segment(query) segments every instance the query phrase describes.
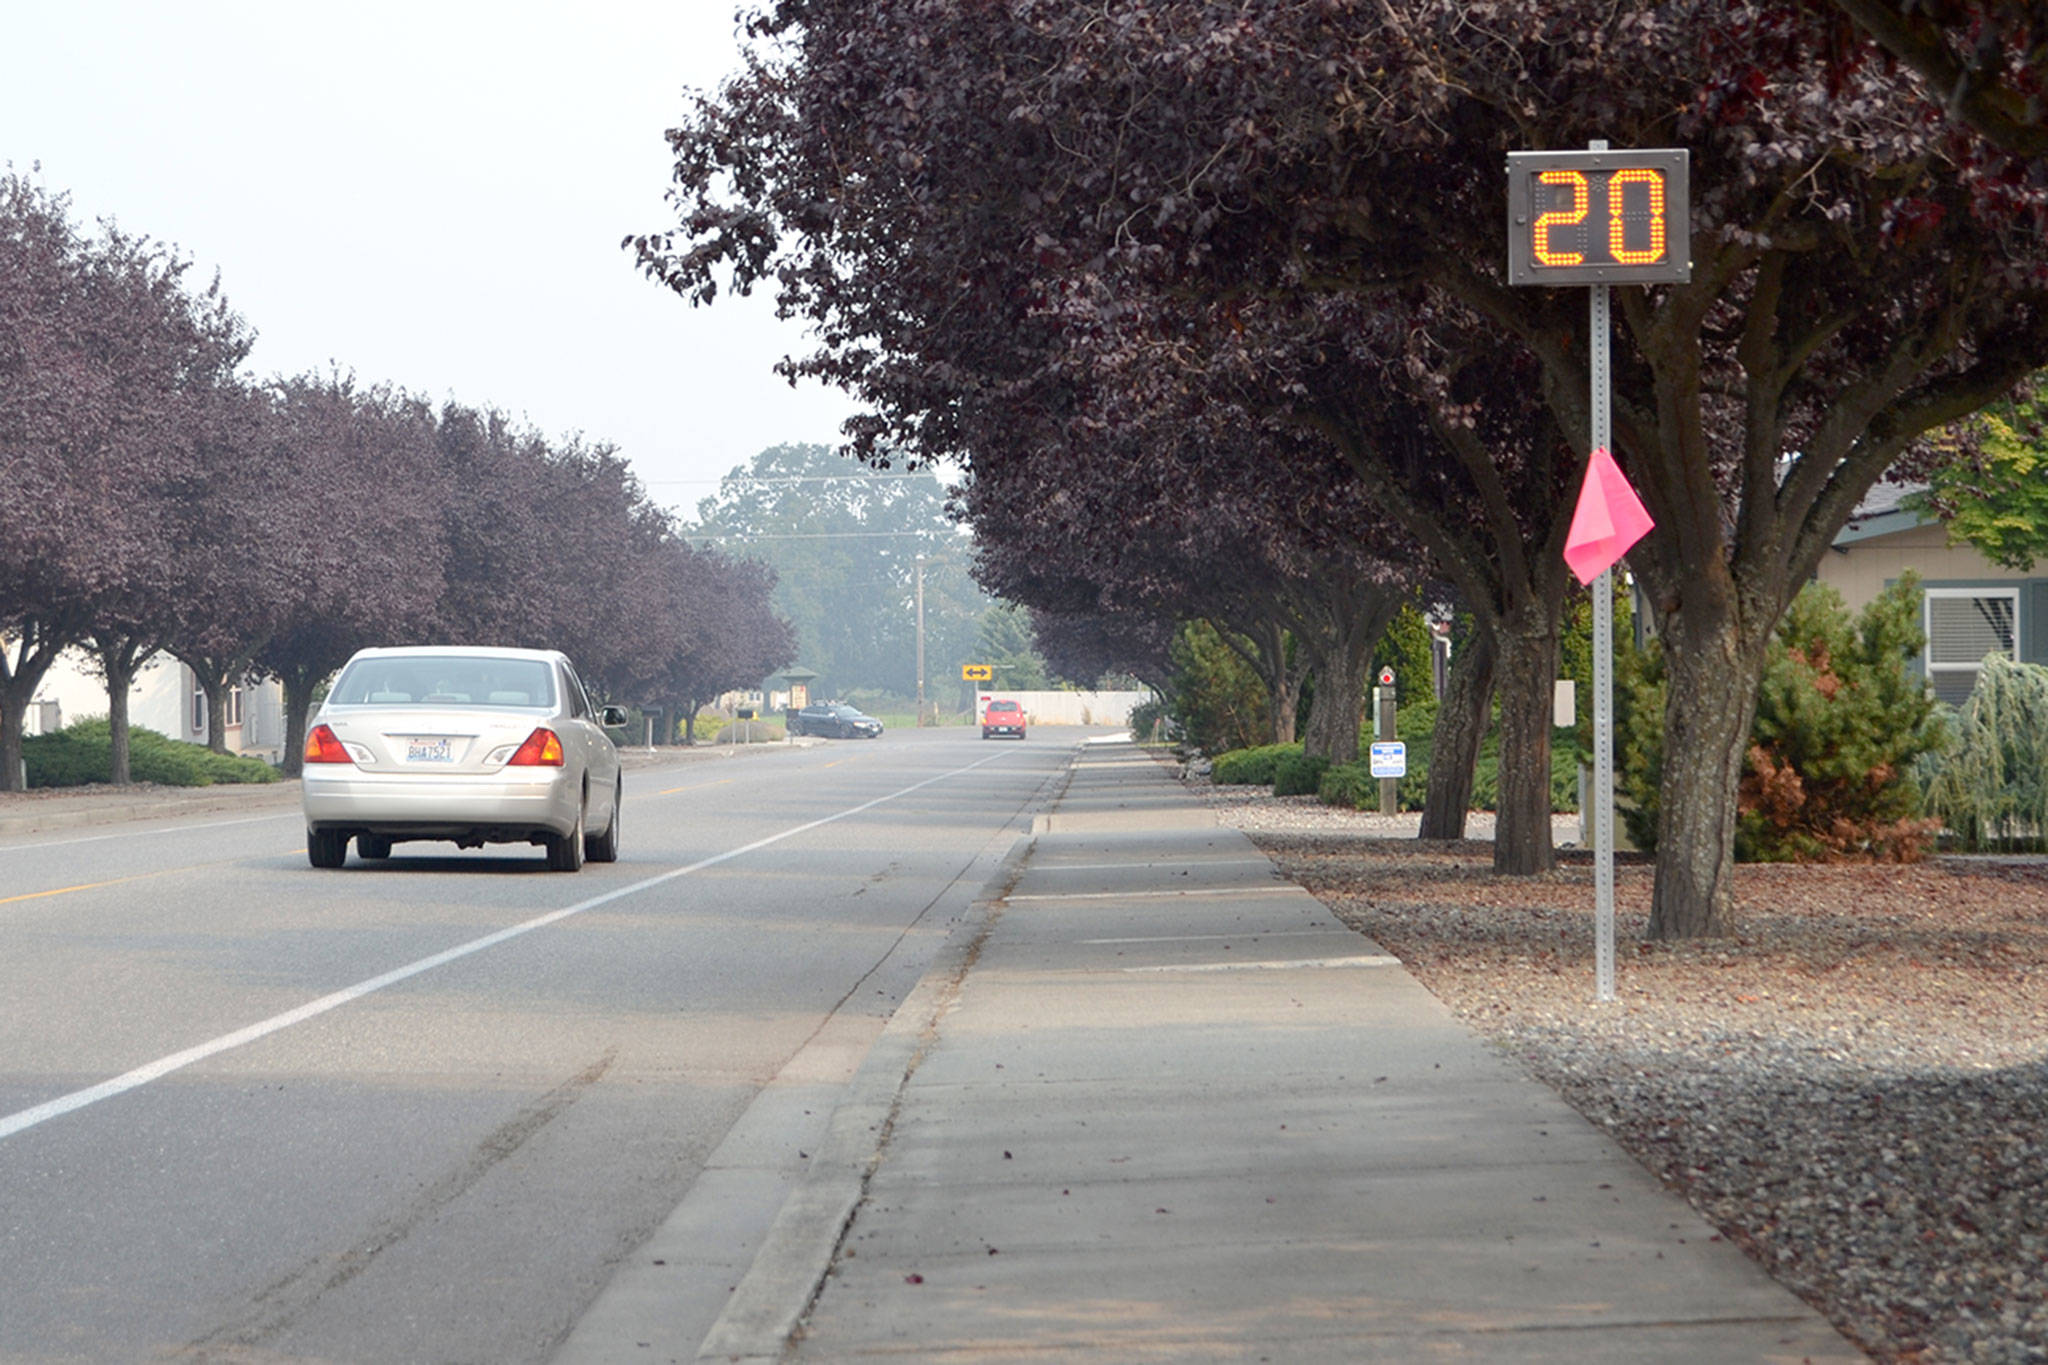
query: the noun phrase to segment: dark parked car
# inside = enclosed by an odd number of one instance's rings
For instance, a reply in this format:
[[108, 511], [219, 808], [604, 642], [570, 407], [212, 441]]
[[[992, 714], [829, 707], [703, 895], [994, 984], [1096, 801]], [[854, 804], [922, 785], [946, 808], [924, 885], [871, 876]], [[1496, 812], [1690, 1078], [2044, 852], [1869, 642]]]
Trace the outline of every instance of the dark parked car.
[[824, 703], [803, 708], [789, 717], [787, 728], [791, 734], [846, 738], [877, 738], [883, 731], [882, 722], [845, 703]]

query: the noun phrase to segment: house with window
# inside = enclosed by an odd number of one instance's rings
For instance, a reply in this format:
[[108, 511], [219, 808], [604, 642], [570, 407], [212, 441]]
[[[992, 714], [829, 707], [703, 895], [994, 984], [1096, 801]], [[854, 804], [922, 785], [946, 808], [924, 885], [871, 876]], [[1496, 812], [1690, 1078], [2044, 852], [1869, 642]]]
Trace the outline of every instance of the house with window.
[[2048, 564], [2024, 573], [1994, 564], [1971, 544], [1948, 545], [1946, 529], [1936, 518], [1905, 505], [1912, 486], [1878, 485], [1838, 535], [1816, 576], [1837, 589], [1852, 612], [1860, 609], [1909, 569], [1920, 574], [1923, 589], [1922, 622], [1928, 645], [1917, 664], [1942, 700], [1959, 706], [1970, 694], [1985, 655], [1998, 651], [2019, 662], [2048, 663]]
[[[159, 655], [140, 671], [129, 694], [130, 725], [153, 730], [174, 739], [203, 744], [208, 742], [206, 696], [189, 667], [167, 655]], [[91, 658], [79, 650], [67, 650], [43, 678], [28, 713], [28, 734], [53, 732], [87, 717], [108, 715], [109, 701], [106, 682], [93, 670]], [[281, 685], [272, 680], [232, 688], [226, 701], [226, 747], [230, 752], [258, 756], [277, 763], [281, 756], [284, 733], [284, 711]]]

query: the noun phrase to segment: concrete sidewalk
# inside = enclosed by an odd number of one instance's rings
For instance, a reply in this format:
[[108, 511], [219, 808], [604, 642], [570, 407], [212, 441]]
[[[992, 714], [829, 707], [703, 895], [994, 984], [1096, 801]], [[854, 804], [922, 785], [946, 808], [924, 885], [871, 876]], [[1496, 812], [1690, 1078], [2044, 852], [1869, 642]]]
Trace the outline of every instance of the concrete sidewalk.
[[1134, 1361], [1852, 1361], [1865, 1357], [1561, 1100], [1482, 1043], [1376, 945], [1340, 925], [1139, 750], [1116, 744], [1084, 748], [1067, 792], [868, 1055], [824, 1143], [702, 1347], [698, 1360]]

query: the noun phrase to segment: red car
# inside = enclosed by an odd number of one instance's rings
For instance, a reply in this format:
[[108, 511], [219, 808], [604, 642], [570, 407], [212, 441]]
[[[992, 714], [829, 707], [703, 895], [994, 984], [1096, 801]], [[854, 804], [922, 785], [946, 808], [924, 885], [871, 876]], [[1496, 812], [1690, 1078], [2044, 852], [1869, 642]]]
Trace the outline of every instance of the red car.
[[982, 717], [982, 736], [985, 740], [1000, 735], [1011, 735], [1022, 741], [1026, 735], [1026, 716], [1020, 704], [1013, 700], [992, 700], [987, 704]]

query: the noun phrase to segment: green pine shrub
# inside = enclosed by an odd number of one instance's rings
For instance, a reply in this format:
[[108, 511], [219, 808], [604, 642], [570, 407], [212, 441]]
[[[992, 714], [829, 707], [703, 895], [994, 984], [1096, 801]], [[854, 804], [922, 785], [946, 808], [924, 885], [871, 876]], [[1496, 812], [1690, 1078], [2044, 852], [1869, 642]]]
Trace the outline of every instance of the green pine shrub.
[[1211, 777], [1213, 782], [1220, 785], [1271, 785], [1275, 780], [1277, 767], [1282, 758], [1302, 756], [1303, 745], [1297, 742], [1289, 744], [1276, 744], [1236, 749], [1217, 755], [1213, 761]]
[[[1921, 817], [1916, 763], [1951, 742], [1939, 706], [1907, 665], [1925, 647], [1919, 622], [1920, 580], [1909, 572], [1851, 619], [1837, 591], [1825, 584], [1809, 584], [1785, 612], [1767, 659], [1738, 798], [1737, 857], [1746, 861], [1916, 860], [1930, 848], [1938, 821]], [[1656, 846], [1666, 674], [1655, 643], [1643, 653], [1618, 648], [1616, 664], [1618, 806], [1632, 842], [1648, 851]]]
[[[1232, 650], [1214, 626], [1202, 620], [1183, 625], [1171, 648], [1170, 712], [1181, 726], [1186, 742], [1207, 753], [1220, 754], [1257, 745], [1272, 736], [1271, 702], [1267, 689], [1254, 669]], [[1269, 774], [1254, 780], [1270, 782]]]
[[[193, 786], [272, 782], [280, 779], [278, 771], [262, 759], [214, 753], [205, 746], [176, 741], [147, 728], [131, 727], [129, 736], [131, 777], [134, 781], [170, 786]], [[111, 733], [107, 719], [93, 718], [80, 721], [57, 733], [24, 739], [23, 752], [30, 787], [63, 787], [111, 781]]]
[[1963, 848], [1973, 851], [2039, 849], [2048, 838], [2048, 666], [2016, 663], [2001, 654], [1985, 657], [1978, 680], [1957, 718], [1958, 741], [1950, 754], [1923, 759], [1919, 769], [1928, 809]]
[[1167, 709], [1164, 700], [1154, 698], [1138, 704], [1133, 708], [1130, 717], [1130, 726], [1133, 738], [1136, 742], [1155, 742], [1161, 738], [1163, 726], [1167, 718]]
[[[1656, 848], [1660, 795], [1666, 673], [1660, 640], [1652, 637], [1640, 651], [1623, 635], [1615, 643], [1613, 712], [1616, 812], [1633, 847], [1648, 852]], [[1586, 749], [1590, 763], [1591, 744]]]

